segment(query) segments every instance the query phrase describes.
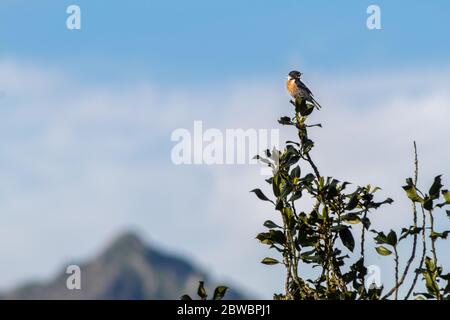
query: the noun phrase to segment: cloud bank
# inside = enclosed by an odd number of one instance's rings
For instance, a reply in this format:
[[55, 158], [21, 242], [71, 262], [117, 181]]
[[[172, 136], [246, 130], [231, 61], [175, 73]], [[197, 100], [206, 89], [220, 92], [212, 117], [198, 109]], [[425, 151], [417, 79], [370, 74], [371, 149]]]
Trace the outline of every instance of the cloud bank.
[[[88, 84], [59, 71], [10, 60], [0, 60], [0, 91], [0, 211], [3, 218], [0, 227], [0, 253], [3, 262], [0, 267], [0, 288], [8, 287], [26, 279], [49, 276], [65, 262], [93, 254], [121, 229], [135, 228], [146, 234], [149, 241], [191, 256], [201, 265], [214, 271], [216, 276], [241, 284], [269, 299], [272, 293], [282, 290], [283, 269], [259, 265], [260, 258], [271, 254], [253, 238], [262, 228], [262, 222], [274, 214], [268, 205], [257, 200], [248, 190], [265, 185], [258, 166], [208, 165], [175, 166], [170, 160], [171, 132], [178, 128], [192, 129], [194, 120], [202, 120], [206, 127], [224, 130], [230, 128], [281, 129], [282, 139], [295, 138], [294, 132], [277, 124], [276, 119], [291, 112], [280, 74], [280, 82], [254, 81], [252, 88], [240, 82], [225, 83], [219, 88], [208, 84], [188, 90], [184, 88], [160, 88], [149, 79], [121, 85], [104, 83]], [[412, 141], [417, 140], [421, 167], [420, 181], [427, 188], [436, 174], [444, 174], [444, 182], [450, 185], [450, 128], [448, 124], [450, 117], [450, 73], [442, 70], [397, 70], [369, 74], [337, 75], [323, 74], [306, 80], [324, 108], [312, 117], [324, 127], [311, 131], [317, 146], [312, 153], [323, 173], [360, 184], [370, 183], [383, 188], [382, 195], [393, 197], [396, 203], [374, 216], [374, 226], [399, 226], [409, 219], [409, 203], [404, 199], [401, 185], [412, 172]], [[390, 263], [374, 255], [372, 263], [388, 267]]]

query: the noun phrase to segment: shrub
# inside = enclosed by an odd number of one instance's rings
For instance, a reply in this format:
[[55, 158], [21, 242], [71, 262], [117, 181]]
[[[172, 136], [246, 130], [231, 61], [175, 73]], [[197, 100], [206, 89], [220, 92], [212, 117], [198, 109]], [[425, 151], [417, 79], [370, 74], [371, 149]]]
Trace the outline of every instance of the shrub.
[[[419, 299], [450, 299], [450, 274], [444, 274], [442, 268], [439, 264], [436, 249], [436, 242], [447, 238], [450, 231], [438, 232], [434, 222], [436, 214], [450, 204], [450, 191], [442, 189], [441, 176], [436, 177], [427, 194], [417, 186], [418, 176], [417, 148], [414, 142], [415, 153], [413, 178], [408, 178], [403, 188], [411, 203], [412, 213], [412, 223], [398, 231], [391, 230], [386, 232], [371, 229], [371, 214], [382, 207], [394, 203], [392, 199], [377, 200], [376, 195], [380, 188], [369, 185], [352, 187], [351, 183], [321, 174], [311, 155], [311, 151], [315, 145], [309, 134], [309, 129], [322, 126], [318, 124], [308, 124], [308, 119], [316, 108], [304, 100], [290, 101], [294, 107], [295, 113], [293, 117], [286, 116], [279, 119], [279, 124], [296, 128], [298, 141], [287, 141], [283, 150], [266, 150], [264, 155], [255, 156], [263, 163], [271, 167], [274, 174], [265, 181], [271, 185], [273, 196], [268, 197], [259, 189], [252, 190], [260, 200], [270, 203], [278, 214], [280, 223], [268, 220], [263, 223], [266, 231], [258, 234], [256, 238], [262, 243], [278, 253], [276, 257], [266, 257], [261, 262], [267, 265], [283, 264], [286, 272], [284, 293], [274, 295], [275, 299], [297, 300], [304, 299], [357, 299], [361, 300], [394, 298], [399, 300], [399, 289], [409, 281], [404, 299], [415, 297]], [[366, 250], [375, 250], [380, 256], [392, 256], [395, 280], [387, 291], [384, 286], [366, 285], [367, 268], [365, 255]], [[404, 264], [404, 269], [400, 270], [400, 255], [398, 249], [399, 242], [410, 242], [410, 252]], [[299, 211], [299, 204], [306, 199], [313, 200], [313, 205], [309, 210]], [[419, 293], [414, 292], [419, 276], [423, 280], [427, 292]], [[318, 276], [313, 279], [305, 279], [305, 270], [315, 270]], [[355, 241], [356, 231], [359, 235], [359, 242]], [[369, 236], [373, 236], [374, 242], [369, 242]], [[416, 269], [412, 269], [413, 263], [417, 265]], [[450, 218], [450, 210], [445, 212]]]

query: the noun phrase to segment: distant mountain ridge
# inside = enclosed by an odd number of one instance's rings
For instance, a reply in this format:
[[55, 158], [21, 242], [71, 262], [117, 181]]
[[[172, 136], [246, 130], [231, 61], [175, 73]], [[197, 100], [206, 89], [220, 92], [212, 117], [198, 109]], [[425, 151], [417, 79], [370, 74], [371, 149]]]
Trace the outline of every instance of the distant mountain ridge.
[[[121, 235], [109, 246], [95, 258], [79, 265], [81, 269], [81, 290], [70, 290], [65, 286], [68, 276], [64, 270], [49, 282], [25, 285], [0, 295], [0, 299], [93, 299], [130, 300], [179, 299], [181, 295], [188, 293], [194, 297], [199, 280], [204, 280], [211, 294], [215, 285], [207, 285], [212, 283], [206, 273], [197, 268], [187, 260], [164, 253], [154, 248], [146, 246], [140, 238], [134, 233], [129, 232]], [[245, 299], [245, 295], [231, 288], [225, 297], [229, 299]]]

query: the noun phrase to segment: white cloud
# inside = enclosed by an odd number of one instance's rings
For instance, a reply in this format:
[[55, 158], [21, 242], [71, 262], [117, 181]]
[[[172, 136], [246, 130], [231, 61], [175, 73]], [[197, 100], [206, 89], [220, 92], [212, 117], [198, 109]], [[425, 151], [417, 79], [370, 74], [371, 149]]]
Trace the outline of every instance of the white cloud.
[[[257, 167], [245, 166], [175, 166], [170, 162], [170, 131], [182, 127], [192, 130], [193, 120], [203, 120], [206, 127], [224, 128], [280, 128], [275, 119], [292, 112], [280, 80], [280, 86], [275, 88], [266, 83], [258, 83], [249, 88], [240, 83], [224, 85], [220, 88], [201, 87], [192, 91], [176, 88], [160, 90], [145, 82], [118, 87], [105, 85], [90, 87], [60, 72], [51, 72], [17, 62], [1, 61], [0, 90], [4, 92], [0, 110], [0, 212], [4, 218], [0, 226], [0, 254], [2, 258], [0, 286], [10, 286], [26, 278], [49, 275], [64, 262], [92, 254], [116, 232], [130, 226], [141, 229], [155, 242], [191, 255], [218, 275], [233, 279], [253, 290], [262, 290], [268, 298], [274, 291], [281, 290], [282, 270], [259, 265], [258, 261], [270, 253], [254, 239], [263, 221], [274, 214], [265, 203], [261, 203], [248, 190], [265, 185]], [[399, 225], [408, 218], [408, 202], [404, 201], [401, 186], [412, 170], [412, 139], [418, 140], [421, 168], [421, 181], [428, 187], [434, 175], [443, 173], [445, 182], [450, 185], [449, 144], [450, 93], [445, 89], [450, 79], [443, 71], [418, 71], [398, 74], [390, 72], [373, 75], [334, 76], [324, 75], [311, 79], [310, 83], [324, 108], [313, 115], [313, 120], [323, 123], [324, 129], [312, 129], [311, 133], [317, 143], [313, 154], [323, 173], [360, 184], [371, 183], [383, 187], [383, 195], [399, 200], [375, 218], [379, 225], [390, 224]], [[282, 128], [282, 137], [296, 138], [290, 128]]]

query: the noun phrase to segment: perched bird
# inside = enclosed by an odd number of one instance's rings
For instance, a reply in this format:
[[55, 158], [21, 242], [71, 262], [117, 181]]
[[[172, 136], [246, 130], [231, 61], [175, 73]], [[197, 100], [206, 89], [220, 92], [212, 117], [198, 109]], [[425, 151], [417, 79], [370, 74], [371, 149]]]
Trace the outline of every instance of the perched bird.
[[289, 72], [286, 83], [287, 90], [289, 93], [295, 100], [300, 99], [305, 99], [305, 101], [309, 102], [313, 105], [319, 110], [322, 106], [315, 100], [311, 91], [300, 79], [303, 73], [294, 70], [294, 71]]

